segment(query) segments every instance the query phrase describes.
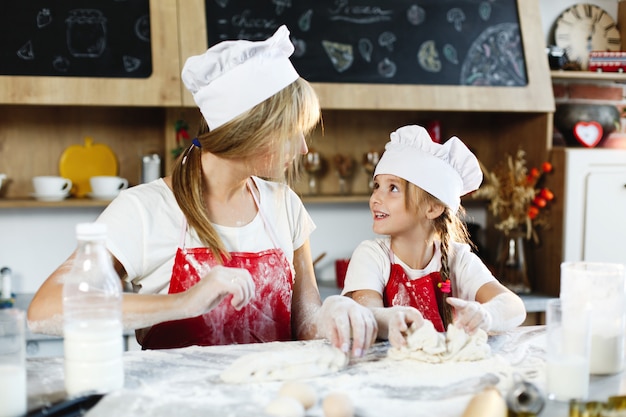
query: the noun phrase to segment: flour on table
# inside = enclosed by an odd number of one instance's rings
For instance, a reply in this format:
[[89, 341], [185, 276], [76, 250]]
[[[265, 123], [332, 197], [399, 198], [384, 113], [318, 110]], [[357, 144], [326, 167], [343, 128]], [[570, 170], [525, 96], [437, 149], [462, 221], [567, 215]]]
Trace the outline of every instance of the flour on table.
[[240, 357], [221, 373], [220, 377], [224, 382], [237, 383], [268, 381], [275, 381], [306, 378], [322, 375], [337, 371], [346, 367], [349, 357], [338, 349], [327, 345], [310, 348], [303, 348], [250, 354]]
[[488, 358], [491, 354], [491, 349], [488, 343], [488, 337], [485, 331], [478, 329], [475, 333], [470, 335], [462, 329], [450, 324], [446, 334], [437, 332], [431, 321], [425, 321], [423, 325], [417, 329], [411, 328], [407, 337], [407, 346], [400, 348], [390, 348], [387, 355], [394, 359], [411, 359], [431, 363], [476, 361]]

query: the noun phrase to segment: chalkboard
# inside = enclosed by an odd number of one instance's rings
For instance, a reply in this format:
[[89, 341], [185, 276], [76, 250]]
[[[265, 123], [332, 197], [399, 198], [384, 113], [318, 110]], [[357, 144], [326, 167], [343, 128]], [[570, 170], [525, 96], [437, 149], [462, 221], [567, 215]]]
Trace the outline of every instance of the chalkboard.
[[232, 39], [262, 40], [268, 38], [282, 23], [288, 27], [296, 50], [291, 60], [301, 76], [312, 82], [493, 86], [526, 86], [528, 82], [516, 0], [356, 0], [352, 2], [348, 0], [205, 0], [208, 46], [223, 40]]
[[60, 76], [132, 78], [148, 78], [152, 72], [152, 61], [150, 39], [149, 0], [1, 0], [0, 5], [0, 75]]

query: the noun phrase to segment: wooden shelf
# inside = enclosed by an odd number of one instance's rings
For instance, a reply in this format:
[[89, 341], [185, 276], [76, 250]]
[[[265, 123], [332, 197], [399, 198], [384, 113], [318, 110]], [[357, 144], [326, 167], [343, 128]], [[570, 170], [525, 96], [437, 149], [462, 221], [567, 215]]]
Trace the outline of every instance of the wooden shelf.
[[17, 197], [15, 198], [0, 198], [0, 209], [23, 208], [70, 208], [93, 207], [105, 207], [111, 202], [104, 200], [97, 200], [86, 198], [69, 198], [61, 201], [53, 202], [49, 202], [39, 201], [33, 198], [24, 197], [22, 198]]
[[619, 82], [624, 81], [626, 82], [626, 73], [610, 72], [571, 71], [558, 70], [550, 72], [552, 80], [578, 80], [601, 81], [615, 81]]
[[365, 195], [302, 195], [301, 198], [304, 203], [316, 204], [351, 203], [368, 203], [370, 195], [369, 194]]

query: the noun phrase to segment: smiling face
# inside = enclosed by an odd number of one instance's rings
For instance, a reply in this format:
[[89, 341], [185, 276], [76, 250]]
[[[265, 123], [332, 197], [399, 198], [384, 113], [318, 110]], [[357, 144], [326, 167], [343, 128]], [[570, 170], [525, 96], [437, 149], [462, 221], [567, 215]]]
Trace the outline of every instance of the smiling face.
[[369, 203], [374, 222], [373, 227], [374, 232], [381, 235], [388, 235], [394, 237], [407, 237], [411, 239], [430, 239], [434, 233], [432, 221], [441, 215], [445, 207], [433, 198], [427, 198], [428, 194], [419, 188], [396, 176], [388, 174], [378, 174], [374, 180], [374, 188]]
[[373, 216], [373, 231], [378, 234], [385, 235], [397, 235], [416, 228], [418, 224], [418, 217], [414, 211], [409, 209], [407, 205], [407, 182], [398, 177], [387, 174], [383, 174], [375, 176], [373, 191], [369, 201], [369, 205]]

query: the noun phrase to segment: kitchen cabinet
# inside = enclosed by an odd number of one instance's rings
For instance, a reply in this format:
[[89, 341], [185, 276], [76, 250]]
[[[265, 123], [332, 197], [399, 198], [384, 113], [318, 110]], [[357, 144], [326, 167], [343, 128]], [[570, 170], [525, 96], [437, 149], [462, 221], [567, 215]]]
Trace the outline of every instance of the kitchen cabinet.
[[[39, 203], [30, 199], [32, 175], [57, 174], [59, 157], [66, 146], [81, 143], [86, 135], [111, 147], [119, 159], [120, 175], [129, 179], [132, 185], [138, 183], [141, 171], [140, 156], [148, 152], [158, 152], [162, 157], [165, 174], [169, 173], [174, 162], [170, 152], [176, 145], [175, 122], [181, 118], [189, 123], [191, 136], [195, 133], [200, 115], [191, 96], [183, 87], [179, 74], [186, 57], [206, 51], [207, 47], [204, 0], [151, 0], [151, 25], [155, 75], [148, 80], [76, 79], [41, 77], [0, 77], [0, 172], [6, 173], [11, 180], [0, 196], [0, 207], [66, 207], [102, 205], [106, 203], [72, 199], [57, 203]], [[406, 124], [427, 124], [435, 119], [441, 123], [442, 139], [457, 135], [474, 151], [486, 166], [492, 166], [521, 147], [526, 151], [529, 165], [537, 165], [550, 157], [554, 103], [542, 32], [535, 27], [540, 20], [538, 1], [518, 1], [520, 24], [524, 47], [528, 84], [520, 87], [492, 87], [476, 86], [313, 83], [323, 107], [323, 125], [313, 133], [310, 146], [323, 155], [327, 162], [325, 174], [320, 179], [320, 192], [309, 196], [306, 174], [293, 186], [307, 201], [323, 203], [368, 201], [368, 177], [361, 163], [363, 154], [372, 149], [382, 152], [391, 132]], [[550, 292], [544, 277], [557, 275], [561, 252], [561, 236], [556, 229], [554, 234], [544, 237], [541, 248], [530, 252], [534, 289], [540, 292]], [[348, 194], [340, 194], [338, 177], [331, 160], [339, 153], [354, 158], [355, 167]]]
[[563, 242], [564, 261], [589, 261], [626, 263], [626, 253], [623, 246], [623, 236], [626, 236], [626, 223], [623, 216], [626, 211], [626, 150], [610, 149], [588, 149], [569, 148], [560, 150], [564, 154], [565, 168], [564, 235]]

